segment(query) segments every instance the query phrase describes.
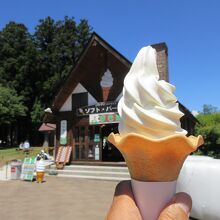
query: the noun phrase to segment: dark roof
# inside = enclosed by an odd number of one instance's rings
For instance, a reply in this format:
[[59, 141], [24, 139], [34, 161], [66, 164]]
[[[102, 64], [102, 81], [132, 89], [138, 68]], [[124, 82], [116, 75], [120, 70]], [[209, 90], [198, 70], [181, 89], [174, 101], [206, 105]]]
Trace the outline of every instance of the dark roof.
[[78, 83], [81, 83], [88, 91], [98, 102], [102, 101], [102, 93], [100, 84], [100, 80], [104, 72], [109, 68], [112, 74], [114, 79], [114, 83], [110, 91], [109, 100], [113, 100], [117, 98], [121, 91], [118, 90], [118, 88], [123, 88], [123, 80], [130, 68], [131, 62], [110, 45], [104, 40], [96, 33], [94, 32], [91, 37], [88, 44], [85, 48], [75, 66], [72, 70], [69, 76], [58, 93], [54, 100], [52, 107], [52, 111], [58, 111], [62, 106], [66, 100]]
[[182, 104], [178, 101], [179, 105], [179, 109], [184, 113], [185, 117], [187, 117], [191, 120], [197, 123], [200, 123], [196, 117], [192, 114], [188, 108], [187, 108]]
[[[128, 72], [132, 64], [130, 61], [115, 49], [96, 33], [94, 32], [91, 37], [87, 45], [69, 75], [69, 76], [58, 93], [55, 97], [52, 107], [52, 111], [55, 112], [59, 111], [59, 110], [77, 85], [80, 82], [88, 91], [98, 102], [102, 101], [102, 93], [100, 83], [101, 78], [106, 69], [110, 69], [114, 79], [114, 83], [111, 88], [108, 101], [112, 101], [116, 99], [121, 92], [123, 85], [123, 81], [125, 76]], [[168, 52], [167, 44], [163, 42], [161, 43], [150, 45], [154, 48], [159, 52], [164, 50], [167, 56]], [[183, 112], [194, 121], [197, 121], [187, 108], [180, 103], [180, 107]], [[55, 116], [52, 114], [45, 114], [43, 121], [46, 122], [56, 122]], [[166, 75], [168, 81], [168, 69]], [[165, 70], [161, 70], [163, 72]]]

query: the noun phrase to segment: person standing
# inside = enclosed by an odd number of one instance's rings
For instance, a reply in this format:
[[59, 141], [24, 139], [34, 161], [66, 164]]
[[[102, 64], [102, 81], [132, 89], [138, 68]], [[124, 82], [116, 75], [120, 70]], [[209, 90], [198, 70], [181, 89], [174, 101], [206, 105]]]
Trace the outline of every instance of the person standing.
[[24, 144], [23, 145], [24, 150], [28, 150], [30, 148], [30, 144], [28, 140], [25, 140]]

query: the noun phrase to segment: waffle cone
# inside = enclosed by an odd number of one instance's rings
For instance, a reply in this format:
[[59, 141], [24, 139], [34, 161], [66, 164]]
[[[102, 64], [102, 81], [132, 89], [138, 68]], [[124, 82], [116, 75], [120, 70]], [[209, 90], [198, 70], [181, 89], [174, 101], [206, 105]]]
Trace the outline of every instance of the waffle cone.
[[197, 149], [204, 142], [202, 136], [194, 137], [196, 136], [191, 136], [187, 137], [183, 135], [172, 135], [165, 138], [157, 139], [151, 139], [144, 136], [133, 133], [131, 133], [122, 137], [118, 134], [111, 133], [108, 138], [109, 141], [118, 148], [118, 149], [122, 154], [126, 162], [132, 179], [141, 181], [154, 182], [165, 182], [177, 180], [179, 174], [183, 164], [186, 158], [189, 154]]
[[103, 101], [106, 102], [108, 98], [110, 89], [112, 87], [102, 87]]

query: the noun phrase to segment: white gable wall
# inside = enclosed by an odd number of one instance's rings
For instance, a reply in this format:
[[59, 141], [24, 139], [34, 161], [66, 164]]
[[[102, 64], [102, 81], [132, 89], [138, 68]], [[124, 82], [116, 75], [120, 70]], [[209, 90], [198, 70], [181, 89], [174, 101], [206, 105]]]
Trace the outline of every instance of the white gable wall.
[[[60, 109], [59, 111], [61, 112], [68, 111], [72, 111], [72, 94], [87, 92], [88, 92], [83, 86], [79, 83], [75, 88], [68, 98], [67, 99], [63, 105]], [[89, 93], [88, 94], [88, 105], [93, 105], [97, 103], [97, 100]]]

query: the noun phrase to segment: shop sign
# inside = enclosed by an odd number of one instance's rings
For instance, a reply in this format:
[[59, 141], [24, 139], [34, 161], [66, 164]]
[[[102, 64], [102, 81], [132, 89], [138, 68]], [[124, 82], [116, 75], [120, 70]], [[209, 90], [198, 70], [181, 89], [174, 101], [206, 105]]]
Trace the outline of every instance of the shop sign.
[[120, 117], [118, 113], [104, 113], [102, 114], [90, 114], [89, 117], [89, 124], [93, 125], [98, 124], [104, 124], [115, 123], [119, 123]]
[[67, 144], [67, 120], [61, 120], [60, 125], [60, 144], [63, 145]]
[[83, 116], [93, 114], [108, 113], [113, 112], [117, 112], [117, 104], [119, 103], [115, 102], [100, 102], [95, 105], [87, 106], [78, 108], [76, 112], [77, 114], [77, 116]]
[[100, 134], [95, 134], [94, 137], [94, 142], [100, 142]]

